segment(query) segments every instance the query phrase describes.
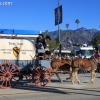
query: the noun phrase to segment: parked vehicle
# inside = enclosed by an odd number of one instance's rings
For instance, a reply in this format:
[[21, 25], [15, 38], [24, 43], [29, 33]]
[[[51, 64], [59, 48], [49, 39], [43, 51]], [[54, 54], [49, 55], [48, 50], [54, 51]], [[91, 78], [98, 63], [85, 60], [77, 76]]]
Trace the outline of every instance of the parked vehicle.
[[71, 49], [72, 55], [73, 53], [76, 58], [79, 54], [82, 58], [87, 57], [85, 58], [90, 58], [94, 53], [94, 48], [91, 46], [85, 46], [87, 47], [81, 46], [75, 46], [68, 49]]

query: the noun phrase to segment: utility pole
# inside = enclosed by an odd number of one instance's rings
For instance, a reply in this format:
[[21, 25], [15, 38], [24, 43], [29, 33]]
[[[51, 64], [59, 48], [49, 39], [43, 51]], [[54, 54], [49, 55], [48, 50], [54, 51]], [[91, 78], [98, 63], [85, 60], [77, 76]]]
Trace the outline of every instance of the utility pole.
[[[61, 49], [60, 36], [60, 26], [59, 22], [60, 18], [59, 20], [59, 14], [58, 16], [58, 33], [59, 45], [59, 56], [61, 56]], [[60, 0], [58, 0], [58, 9], [59, 11], [59, 6]]]
[[[60, 45], [60, 29], [59, 18], [58, 19], [58, 33], [59, 43]], [[60, 1], [58, 0], [58, 11], [59, 9], [59, 5]]]

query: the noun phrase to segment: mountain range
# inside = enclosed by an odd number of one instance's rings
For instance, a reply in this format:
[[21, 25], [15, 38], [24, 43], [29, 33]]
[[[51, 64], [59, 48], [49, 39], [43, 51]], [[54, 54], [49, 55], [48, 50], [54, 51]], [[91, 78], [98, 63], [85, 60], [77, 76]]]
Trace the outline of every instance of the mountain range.
[[[70, 41], [74, 44], [78, 44], [86, 42], [87, 44], [91, 44], [91, 42], [92, 38], [99, 34], [100, 34], [100, 31], [96, 29], [91, 28], [93, 29], [87, 29], [83, 27], [80, 27], [82, 28], [78, 28], [77, 30], [61, 30], [60, 33], [60, 38], [61, 44], [65, 45], [69, 42], [67, 41]], [[49, 32], [47, 33], [51, 36], [52, 40], [53, 38], [55, 41], [58, 36], [58, 30], [56, 31]]]

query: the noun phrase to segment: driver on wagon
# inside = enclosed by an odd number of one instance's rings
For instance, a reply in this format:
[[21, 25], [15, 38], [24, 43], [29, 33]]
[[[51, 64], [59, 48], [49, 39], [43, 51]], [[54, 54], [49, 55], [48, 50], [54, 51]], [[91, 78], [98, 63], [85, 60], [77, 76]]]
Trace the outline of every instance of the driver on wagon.
[[41, 41], [45, 50], [45, 47], [46, 49], [47, 43], [50, 39], [51, 41], [51, 37], [47, 35], [44, 39], [41, 40], [43, 41]]
[[[38, 46], [36, 46], [38, 50], [41, 46], [43, 49], [45, 49], [47, 45], [47, 41], [51, 40], [51, 37], [48, 35], [44, 38], [43, 34], [39, 34], [39, 38], [38, 36], [36, 41], [37, 45]], [[42, 46], [43, 46], [44, 47], [42, 47]]]

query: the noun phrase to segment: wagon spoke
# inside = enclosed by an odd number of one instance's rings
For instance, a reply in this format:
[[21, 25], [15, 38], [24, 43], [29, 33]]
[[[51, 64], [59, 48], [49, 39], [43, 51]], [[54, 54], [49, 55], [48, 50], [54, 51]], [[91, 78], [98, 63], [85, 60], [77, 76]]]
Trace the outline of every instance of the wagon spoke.
[[1, 85], [3, 85], [5, 81], [4, 79]]
[[37, 81], [35, 82], [36, 86], [40, 86], [40, 84], [41, 86], [40, 81]]
[[40, 71], [41, 72], [39, 68], [37, 71], [40, 75]]
[[5, 67], [6, 71], [10, 70], [10, 68], [9, 64], [6, 64], [5, 62], [5, 65], [6, 69]]
[[20, 73], [18, 72], [15, 72], [10, 74], [14, 75], [18, 75]]
[[2, 71], [4, 70], [0, 70], [0, 73], [4, 73], [2, 74], [6, 73]]
[[36, 80], [39, 80], [40, 78], [40, 76], [34, 76], [35, 81]]
[[46, 75], [45, 74], [44, 79], [49, 79], [52, 78], [48, 76], [50, 75]]
[[7, 72], [6, 71], [6, 68], [4, 66], [0, 66], [2, 68], [0, 68], [3, 73]]
[[9, 85], [7, 86], [11, 86], [11, 83], [9, 79], [8, 83]]
[[13, 73], [20, 72], [16, 69], [12, 71], [10, 72]]
[[6, 80], [5, 84], [6, 88], [8, 86], [7, 83], [9, 81]]
[[4, 76], [4, 73], [0, 73], [0, 76]]
[[35, 72], [35, 75], [41, 75], [39, 73]]
[[10, 68], [10, 72], [12, 72], [15, 68], [16, 67], [12, 65]]
[[4, 75], [4, 72], [0, 70], [0, 76]]

